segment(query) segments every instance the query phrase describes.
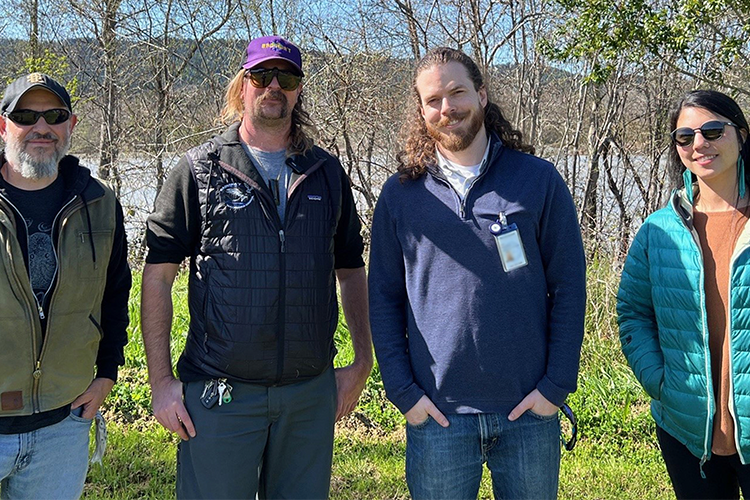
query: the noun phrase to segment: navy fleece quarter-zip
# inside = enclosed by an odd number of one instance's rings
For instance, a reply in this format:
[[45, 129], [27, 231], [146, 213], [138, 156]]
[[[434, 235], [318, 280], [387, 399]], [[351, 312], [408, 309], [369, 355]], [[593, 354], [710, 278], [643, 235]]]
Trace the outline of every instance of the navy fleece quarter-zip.
[[[576, 387], [585, 311], [585, 258], [575, 208], [564, 181], [548, 161], [507, 148], [493, 135], [489, 163], [472, 186], [462, 204], [451, 186], [434, 167], [418, 179], [401, 182], [395, 174], [384, 186], [374, 214], [369, 278], [371, 323], [376, 352], [387, 395], [402, 412], [408, 411], [425, 393], [443, 413], [508, 412], [536, 387], [550, 401], [559, 406]], [[493, 235], [488, 229], [502, 211], [518, 227], [529, 265], [505, 273]]]

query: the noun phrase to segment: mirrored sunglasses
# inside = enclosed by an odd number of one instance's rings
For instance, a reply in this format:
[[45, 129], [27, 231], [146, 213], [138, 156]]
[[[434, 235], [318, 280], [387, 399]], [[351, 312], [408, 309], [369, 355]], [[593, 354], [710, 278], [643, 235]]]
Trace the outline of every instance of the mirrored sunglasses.
[[265, 68], [257, 68], [246, 71], [245, 77], [250, 79], [253, 86], [257, 88], [267, 88], [270, 84], [275, 76], [279, 85], [283, 90], [292, 91], [298, 88], [302, 78], [301, 76], [288, 71], [280, 70], [276, 68], [269, 69]]
[[4, 114], [5, 116], [16, 124], [24, 126], [30, 126], [36, 124], [40, 116], [43, 117], [47, 124], [51, 125], [55, 125], [63, 123], [69, 119], [71, 115], [70, 111], [63, 109], [53, 109], [42, 111], [27, 110], [23, 109]]
[[671, 132], [671, 137], [674, 143], [683, 147], [691, 145], [695, 138], [696, 133], [700, 132], [704, 139], [708, 141], [713, 141], [721, 138], [724, 134], [725, 126], [730, 126], [737, 127], [733, 122], [724, 122], [716, 120], [705, 122], [699, 129], [692, 129], [688, 127], [681, 127]]

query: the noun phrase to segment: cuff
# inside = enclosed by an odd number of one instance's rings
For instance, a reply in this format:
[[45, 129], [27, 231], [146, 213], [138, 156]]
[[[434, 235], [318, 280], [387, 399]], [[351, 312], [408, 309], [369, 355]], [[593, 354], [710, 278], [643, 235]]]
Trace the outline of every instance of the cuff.
[[555, 384], [546, 376], [538, 383], [537, 388], [542, 395], [549, 401], [556, 406], [561, 407], [565, 401], [570, 392], [566, 389], [561, 388]]
[[417, 384], [413, 383], [404, 390], [397, 396], [392, 396], [388, 395], [389, 398], [402, 414], [404, 414], [414, 407], [421, 397], [425, 395], [425, 393]]
[[118, 377], [118, 365], [115, 363], [111, 365], [109, 364], [102, 364], [97, 366], [96, 378], [107, 378], [116, 382]]

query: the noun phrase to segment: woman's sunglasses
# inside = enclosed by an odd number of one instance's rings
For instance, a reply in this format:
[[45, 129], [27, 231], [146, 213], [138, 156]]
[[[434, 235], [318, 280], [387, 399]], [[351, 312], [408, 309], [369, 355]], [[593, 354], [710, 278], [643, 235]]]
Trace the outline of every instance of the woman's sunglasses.
[[301, 76], [293, 73], [275, 68], [270, 69], [264, 68], [257, 68], [246, 71], [245, 77], [250, 79], [253, 86], [257, 88], [267, 88], [270, 84], [275, 76], [278, 83], [281, 88], [286, 91], [292, 91], [298, 88], [302, 78]]
[[671, 137], [674, 143], [684, 147], [692, 144], [696, 134], [699, 130], [705, 140], [709, 141], [713, 141], [723, 137], [725, 126], [729, 126], [738, 127], [734, 123], [715, 120], [704, 123], [699, 129], [692, 129], [688, 127], [681, 127], [671, 132]]
[[69, 119], [71, 115], [70, 111], [63, 109], [51, 109], [45, 111], [23, 110], [17, 110], [6, 114], [7, 118], [19, 125], [26, 126], [30, 126], [36, 124], [40, 116], [43, 117], [47, 124], [51, 125], [55, 125], [63, 123]]

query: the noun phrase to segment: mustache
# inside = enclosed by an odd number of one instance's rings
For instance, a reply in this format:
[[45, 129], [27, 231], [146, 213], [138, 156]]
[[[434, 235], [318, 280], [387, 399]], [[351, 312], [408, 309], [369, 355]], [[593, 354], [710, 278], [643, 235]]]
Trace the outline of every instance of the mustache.
[[25, 137], [24, 142], [28, 142], [34, 140], [42, 139], [43, 140], [49, 140], [57, 142], [59, 140], [57, 136], [51, 133], [47, 133], [43, 134], [36, 132], [31, 132]]
[[438, 127], [444, 127], [448, 125], [451, 121], [456, 120], [460, 120], [465, 118], [469, 115], [468, 111], [461, 113], [455, 112], [443, 117], [436, 125]]
[[285, 94], [281, 90], [277, 89], [268, 89], [260, 98], [261, 102], [269, 99], [278, 100], [282, 101], [285, 105], [287, 103], [287, 99]]

